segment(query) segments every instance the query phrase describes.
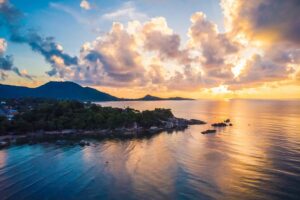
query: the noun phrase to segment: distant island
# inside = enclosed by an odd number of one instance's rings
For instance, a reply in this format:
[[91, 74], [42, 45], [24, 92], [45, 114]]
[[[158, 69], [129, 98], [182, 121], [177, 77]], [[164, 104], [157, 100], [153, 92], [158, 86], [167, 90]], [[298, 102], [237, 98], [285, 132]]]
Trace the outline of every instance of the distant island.
[[188, 98], [176, 97], [164, 98], [148, 95], [144, 96], [143, 98], [133, 99], [124, 99], [128, 101], [128, 100], [131, 101], [129, 100], [134, 101], [156, 101], [171, 100], [193, 100], [195, 99]]
[[12, 99], [5, 101], [1, 101], [0, 110], [0, 136], [2, 136], [1, 144], [42, 142], [47, 141], [55, 141], [63, 139], [75, 139], [96, 138], [100, 139], [107, 138], [126, 138], [150, 136], [163, 131], [169, 131], [185, 129], [188, 125], [201, 124], [206, 124], [203, 121], [194, 119], [184, 119], [175, 117], [170, 109], [166, 109], [158, 108], [154, 110], [139, 111], [131, 108], [127, 108], [123, 109], [119, 108], [105, 107], [91, 103], [87, 103], [71, 100], [27, 99]]
[[89, 87], [83, 87], [76, 83], [72, 82], [58, 82], [52, 81], [45, 84], [35, 88], [31, 88], [19, 86], [8, 85], [0, 84], [0, 99], [5, 99], [28, 98], [43, 98], [54, 99], [67, 100], [90, 101], [96, 102], [105, 101], [147, 101], [170, 100], [193, 100], [193, 99], [177, 97], [166, 98], [162, 98], [149, 95], [147, 95], [144, 97], [135, 99], [127, 98], [119, 98], [103, 92], [97, 90]]

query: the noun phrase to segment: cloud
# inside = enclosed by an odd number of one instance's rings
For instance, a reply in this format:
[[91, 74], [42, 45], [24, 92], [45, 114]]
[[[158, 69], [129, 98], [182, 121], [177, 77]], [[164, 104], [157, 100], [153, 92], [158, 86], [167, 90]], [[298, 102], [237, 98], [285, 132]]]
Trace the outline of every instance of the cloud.
[[[57, 74], [67, 79], [88, 84], [116, 87], [123, 87], [127, 86], [134, 87], [162, 88], [172, 90], [194, 90], [204, 88], [212, 88], [227, 84], [229, 89], [239, 89], [243, 87], [252, 87], [266, 83], [287, 80], [296, 71], [290, 65], [295, 64], [300, 55], [295, 53], [293, 48], [279, 44], [261, 48], [247, 40], [249, 44], [245, 45], [244, 41], [240, 41], [233, 32], [219, 32], [217, 25], [207, 19], [204, 13], [198, 12], [191, 16], [191, 25], [188, 31], [188, 41], [185, 45], [179, 36], [169, 27], [165, 18], [161, 17], [151, 19], [145, 22], [133, 21], [126, 26], [120, 23], [113, 23], [111, 30], [94, 41], [83, 45], [78, 61], [78, 65], [70, 68], [65, 68], [58, 63], [53, 74]], [[240, 64], [240, 70], [234, 74], [234, 69], [238, 70]]]
[[2, 71], [0, 71], [0, 80], [4, 80], [8, 77], [7, 74]]
[[294, 73], [298, 70], [300, 62], [297, 60], [298, 54], [298, 50], [300, 46], [300, 21], [298, 15], [300, 8], [300, 3], [296, 0], [280, 1], [282, 0], [261, 0], [253, 1], [231, 0], [222, 0], [221, 4], [223, 8], [225, 17], [225, 22], [228, 35], [234, 40], [238, 41], [243, 47], [237, 52], [238, 62], [232, 62], [233, 65], [240, 65], [240, 72], [237, 78], [227, 82], [237, 89], [244, 87], [253, 87], [270, 82], [274, 82], [291, 80]]
[[145, 14], [137, 10], [135, 5], [133, 2], [129, 1], [130, 2], [125, 2], [122, 6], [122, 7], [114, 11], [107, 13], [103, 15], [102, 16], [103, 19], [113, 21], [120, 21], [137, 20], [144, 20], [148, 19], [148, 16]]
[[7, 27], [11, 32], [12, 36], [13, 38], [13, 36], [18, 34], [19, 29], [22, 17], [23, 17], [23, 13], [22, 13], [17, 9], [7, 0], [2, 0], [2, 2], [0, 2], [0, 25]]
[[4, 51], [5, 53], [7, 46], [7, 44], [5, 40], [6, 39], [0, 38], [0, 55], [3, 54], [4, 54]]
[[201, 12], [198, 12], [192, 15], [191, 20], [192, 24], [188, 32], [189, 38], [190, 36], [189, 44], [191, 48], [199, 52], [200, 54], [199, 58], [203, 68], [203, 70], [207, 77], [223, 79], [226, 78], [233, 78], [233, 75], [231, 71], [231, 66], [226, 64], [227, 57], [237, 52], [239, 48], [239, 44], [231, 40], [229, 36], [225, 33], [219, 33], [217, 25], [207, 19], [205, 14]]
[[[299, 80], [300, 68], [300, 58], [299, 21], [297, 16], [299, 9], [299, 1], [291, 0], [282, 1], [276, 0], [259, 0], [253, 1], [231, 0], [222, 0], [221, 4], [223, 9], [225, 21], [225, 32], [220, 32], [216, 24], [209, 20], [203, 12], [196, 12], [191, 17], [191, 24], [187, 32], [188, 41], [183, 41], [179, 34], [169, 27], [166, 19], [162, 17], [150, 18], [137, 10], [134, 2], [128, 2], [122, 5], [120, 9], [103, 15], [102, 19], [114, 21], [110, 31], [99, 36], [94, 41], [83, 44], [78, 56], [72, 56], [64, 52], [63, 48], [57, 43], [53, 37], [44, 37], [35, 31], [25, 29], [21, 22], [23, 14], [5, 0], [1, 5], [0, 10], [2, 17], [0, 24], [6, 26], [10, 33], [10, 40], [15, 42], [28, 44], [32, 50], [42, 55], [52, 66], [51, 70], [47, 72], [49, 76], [57, 76], [61, 78], [91, 85], [114, 87], [149, 88], [159, 90], [200, 90], [206, 88], [224, 88], [232, 90], [255, 87], [270, 83], [277, 83]], [[60, 4], [51, 3], [51, 7], [62, 10], [77, 17], [73, 11]], [[7, 67], [12, 60], [10, 56], [1, 56], [6, 62]], [[0, 51], [4, 53], [5, 45], [0, 43]], [[6, 77], [2, 73], [0, 77]]]
[[91, 8], [90, 3], [86, 0], [82, 0], [80, 4], [80, 7], [86, 10], [90, 10]]
[[254, 55], [251, 60], [249, 60], [246, 64], [245, 68], [242, 73], [237, 80], [233, 80], [226, 83], [230, 85], [230, 89], [235, 89], [233, 90], [244, 88], [248, 88], [248, 87], [252, 88], [261, 85], [265, 84], [264, 83], [281, 81], [290, 79], [289, 78], [290, 74], [291, 74], [295, 71], [291, 68], [289, 68], [282, 66], [282, 64], [274, 62], [273, 60], [268, 60], [263, 57], [259, 55]]
[[254, 39], [271, 41], [274, 42], [288, 42], [300, 45], [300, 20], [299, 16], [300, 6], [300, 0], [257, 0], [253, 1], [235, 0], [222, 0], [221, 6], [222, 4], [224, 11], [226, 19], [227, 28], [231, 29], [230, 31], [234, 32], [237, 34], [239, 33], [245, 35]]
[[[167, 24], [166, 19], [160, 17], [151, 19], [143, 24], [137, 21], [130, 22], [126, 27], [120, 23], [113, 23], [111, 30], [107, 33], [99, 37], [93, 42], [84, 44], [81, 50], [79, 58], [79, 65], [74, 68], [75, 72], [72, 77], [68, 76], [68, 79], [91, 84], [114, 87], [123, 87], [127, 86], [136, 87], [149, 87], [154, 88], [163, 86], [167, 88], [176, 90], [186, 88], [184, 89], [217, 84], [208, 77], [203, 77], [203, 74], [199, 68], [200, 62], [191, 58], [189, 46], [182, 46], [180, 36], [173, 31]], [[173, 69], [167, 70], [165, 65], [170, 65], [179, 66], [177, 70]], [[72, 73], [63, 73], [68, 75]], [[178, 85], [179, 81], [182, 84]]]
[[26, 73], [24, 73], [20, 72], [18, 68], [14, 66], [13, 61], [13, 56], [11, 55], [4, 55], [5, 51], [6, 51], [7, 45], [6, 41], [2, 38], [0, 38], [0, 78], [1, 80], [5, 80], [6, 79], [8, 75], [4, 72], [8, 72], [11, 71], [18, 75], [18, 76], [30, 79], [32, 79], [32, 76], [31, 76]]
[[82, 77], [84, 77], [90, 81], [97, 82], [101, 84], [116, 85], [122, 85], [133, 84], [138, 85], [142, 84], [142, 80], [144, 76], [144, 70], [142, 66], [142, 59], [141, 55], [137, 50], [137, 45], [135, 38], [130, 35], [122, 24], [118, 23], [114, 23], [110, 32], [103, 36], [98, 38], [94, 42], [87, 44], [82, 48], [81, 53], [82, 63], [79, 71]]
[[4, 25], [7, 29], [10, 35], [10, 41], [18, 43], [24, 43], [30, 46], [32, 50], [42, 55], [45, 59], [45, 60], [51, 64], [53, 68], [55, 63], [52, 59], [53, 56], [60, 57], [63, 61], [65, 66], [77, 65], [77, 57], [73, 57], [64, 52], [62, 46], [55, 42], [54, 37], [43, 37], [33, 29], [29, 30], [25, 28], [22, 22], [23, 15], [15, 6], [11, 4], [7, 0], [0, 4], [0, 19], [2, 19], [0, 23]]
[[161, 60], [164, 61], [169, 59], [178, 61], [181, 64], [189, 64], [190, 60], [187, 49], [181, 49], [181, 39], [179, 35], [174, 33], [172, 29], [169, 28], [166, 19], [162, 17], [157, 17], [159, 18], [154, 18], [144, 24], [141, 31], [144, 48], [148, 51], [152, 51], [157, 52]]

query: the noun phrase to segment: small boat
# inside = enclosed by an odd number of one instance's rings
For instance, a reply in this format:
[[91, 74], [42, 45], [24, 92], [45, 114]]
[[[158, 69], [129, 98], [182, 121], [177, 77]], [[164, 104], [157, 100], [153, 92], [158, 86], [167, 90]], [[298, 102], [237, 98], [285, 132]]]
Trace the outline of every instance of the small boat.
[[211, 129], [209, 130], [207, 130], [200, 133], [205, 134], [216, 133], [216, 130]]

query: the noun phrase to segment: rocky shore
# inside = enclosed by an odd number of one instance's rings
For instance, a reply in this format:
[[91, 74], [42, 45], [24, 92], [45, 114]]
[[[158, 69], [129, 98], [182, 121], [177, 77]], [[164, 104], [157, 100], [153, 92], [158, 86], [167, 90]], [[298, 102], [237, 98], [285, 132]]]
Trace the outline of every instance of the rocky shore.
[[[171, 131], [182, 130], [186, 129], [190, 125], [197, 125], [206, 124], [203, 121], [195, 119], [190, 119], [190, 120], [179, 118], [172, 117], [167, 120], [162, 122], [160, 126], [153, 126], [146, 128], [140, 127], [136, 125], [131, 128], [124, 128], [108, 129], [86, 130], [77, 130], [73, 129], [53, 131], [43, 131], [43, 130], [25, 134], [23, 135], [16, 135], [12, 133], [0, 137], [0, 148], [10, 147], [10, 145], [33, 144], [45, 142], [52, 142], [58, 144], [78, 144], [82, 146], [89, 144], [84, 139], [97, 139], [101, 140], [106, 139], [127, 139], [149, 137], [164, 131]], [[66, 142], [71, 141], [73, 142]]]
[[[233, 126], [233, 124], [232, 124], [230, 119], [227, 119], [222, 122], [215, 123], [211, 124], [212, 127], [217, 128], [223, 128], [229, 126]], [[210, 129], [203, 131], [200, 133], [205, 134], [210, 134], [215, 133], [218, 131], [215, 129]]]

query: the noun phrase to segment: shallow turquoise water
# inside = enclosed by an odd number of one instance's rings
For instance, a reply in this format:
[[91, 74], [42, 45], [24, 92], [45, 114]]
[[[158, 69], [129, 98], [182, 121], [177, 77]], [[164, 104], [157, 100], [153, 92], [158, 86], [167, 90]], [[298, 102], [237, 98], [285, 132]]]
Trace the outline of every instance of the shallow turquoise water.
[[202, 135], [201, 131], [206, 130], [210, 125], [198, 126], [192, 126], [184, 131], [169, 133], [164, 132], [149, 139], [93, 142], [90, 147], [68, 146], [59, 146], [48, 144], [18, 146], [0, 151], [0, 199], [119, 199], [286, 199], [300, 199], [300, 101], [267, 101], [245, 100], [232, 100], [230, 101], [171, 101], [149, 102], [110, 102], [101, 104], [107, 106], [124, 107], [129, 106], [138, 109], [152, 109], [158, 107], [171, 108], [176, 117], [195, 118], [210, 122], [216, 122], [230, 118], [235, 126], [221, 129], [216, 134]]

